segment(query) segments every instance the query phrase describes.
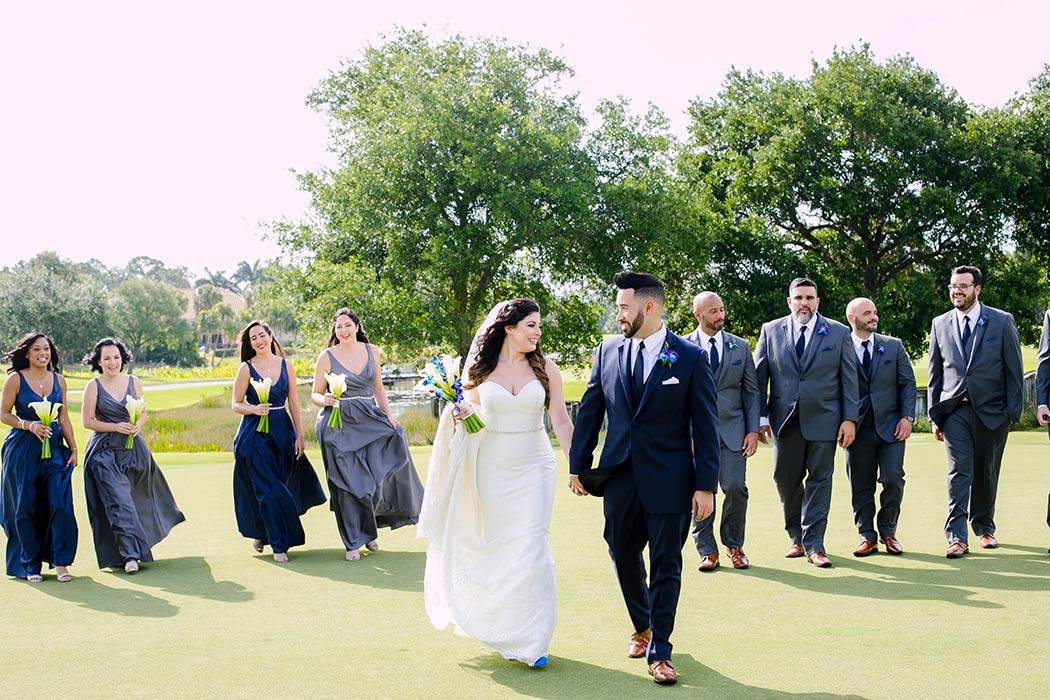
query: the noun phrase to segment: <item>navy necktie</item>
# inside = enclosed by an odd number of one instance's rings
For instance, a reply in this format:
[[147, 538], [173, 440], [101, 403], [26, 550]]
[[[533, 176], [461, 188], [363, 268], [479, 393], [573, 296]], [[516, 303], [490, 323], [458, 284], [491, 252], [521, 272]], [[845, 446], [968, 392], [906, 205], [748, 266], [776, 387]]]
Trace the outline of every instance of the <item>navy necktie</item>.
[[972, 334], [972, 331], [970, 327], [970, 321], [968, 316], [964, 316], [964, 324], [962, 332], [962, 341], [964, 349], [968, 348], [968, 344]]
[[713, 374], [718, 368], [720, 360], [718, 351], [716, 345], [716, 339], [712, 337], [709, 341], [710, 346], [709, 351], [709, 357], [711, 367]]
[[863, 347], [862, 366], [866, 376], [870, 378], [871, 364], [871, 354], [869, 344], [871, 340], [865, 340], [861, 342]]
[[797, 357], [801, 359], [805, 349], [805, 333], [808, 327], [804, 326], [800, 326], [800, 330], [799, 337], [795, 345], [795, 349]]
[[641, 341], [638, 346], [638, 350], [634, 361], [634, 365], [632, 375], [632, 385], [635, 400], [638, 400], [642, 395], [644, 387], [644, 357], [643, 353], [645, 348], [644, 341]]

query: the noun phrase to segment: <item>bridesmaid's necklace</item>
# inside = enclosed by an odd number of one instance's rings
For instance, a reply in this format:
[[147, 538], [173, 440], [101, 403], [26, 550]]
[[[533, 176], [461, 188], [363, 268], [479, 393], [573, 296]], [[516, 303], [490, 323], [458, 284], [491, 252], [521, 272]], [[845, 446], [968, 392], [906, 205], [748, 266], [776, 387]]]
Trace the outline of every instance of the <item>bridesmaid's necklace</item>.
[[43, 392], [44, 382], [47, 377], [47, 370], [38, 378], [30, 369], [28, 375], [37, 385], [39, 390]]

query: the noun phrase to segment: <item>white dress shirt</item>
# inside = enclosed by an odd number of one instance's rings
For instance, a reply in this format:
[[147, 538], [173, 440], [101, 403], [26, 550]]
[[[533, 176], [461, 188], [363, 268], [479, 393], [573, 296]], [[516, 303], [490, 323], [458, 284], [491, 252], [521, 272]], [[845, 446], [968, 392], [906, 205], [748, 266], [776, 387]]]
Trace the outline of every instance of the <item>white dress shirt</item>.
[[715, 345], [718, 350], [720, 361], [721, 361], [723, 353], [724, 336], [721, 330], [717, 331], [714, 336], [710, 336], [698, 327], [696, 331], [696, 336], [699, 341], [699, 345], [708, 355], [709, 362], [710, 360], [710, 340], [715, 339]]
[[859, 365], [863, 361], [864, 349], [863, 342], [868, 341], [868, 347], [870, 355], [873, 359], [875, 352], [874, 336], [872, 335], [865, 339], [858, 337], [855, 333], [851, 332], [851, 336]]
[[961, 312], [959, 309], [955, 308], [955, 320], [957, 324], [957, 330], [961, 340], [964, 326], [964, 318], [969, 318], [969, 324], [971, 333], [975, 332], [978, 328], [977, 323], [981, 315], [981, 305], [979, 301], [966, 313]]
[[662, 350], [666, 337], [666, 327], [662, 324], [659, 329], [646, 338], [640, 338], [636, 336], [630, 339], [632, 344], [631, 350], [632, 366], [628, 369], [633, 377], [634, 367], [633, 363], [636, 362], [639, 356], [638, 347], [643, 340], [646, 346], [641, 354], [644, 364], [644, 377], [647, 382], [650, 373], [657, 362], [657, 357]]

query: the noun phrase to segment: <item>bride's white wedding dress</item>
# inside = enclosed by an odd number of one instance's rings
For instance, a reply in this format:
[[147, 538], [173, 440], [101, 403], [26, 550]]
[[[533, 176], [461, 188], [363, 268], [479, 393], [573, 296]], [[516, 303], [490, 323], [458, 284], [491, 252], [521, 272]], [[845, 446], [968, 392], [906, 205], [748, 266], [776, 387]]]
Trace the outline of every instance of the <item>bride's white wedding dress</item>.
[[549, 529], [556, 482], [556, 461], [543, 424], [545, 391], [538, 380], [532, 380], [515, 396], [495, 382], [483, 382], [478, 388], [482, 404], [474, 407], [487, 427], [473, 436], [460, 426], [454, 427], [446, 406], [435, 439], [419, 525], [419, 535], [429, 537], [425, 576], [425, 606], [432, 623], [440, 630], [454, 623], [456, 632], [478, 640], [507, 658], [533, 664], [547, 653], [556, 622], [556, 595], [554, 565], [550, 550]]

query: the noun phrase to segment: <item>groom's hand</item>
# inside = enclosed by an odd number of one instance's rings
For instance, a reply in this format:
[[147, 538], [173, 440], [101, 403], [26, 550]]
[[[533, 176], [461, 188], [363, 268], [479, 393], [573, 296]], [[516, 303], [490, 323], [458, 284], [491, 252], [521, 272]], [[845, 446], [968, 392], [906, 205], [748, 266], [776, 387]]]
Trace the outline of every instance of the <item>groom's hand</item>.
[[700, 521], [710, 517], [714, 509], [714, 501], [713, 492], [709, 491], [698, 491], [694, 491], [693, 502], [693, 513], [696, 521]]
[[578, 496], [584, 496], [589, 495], [587, 490], [582, 485], [577, 475], [570, 475], [568, 487], [571, 491]]

